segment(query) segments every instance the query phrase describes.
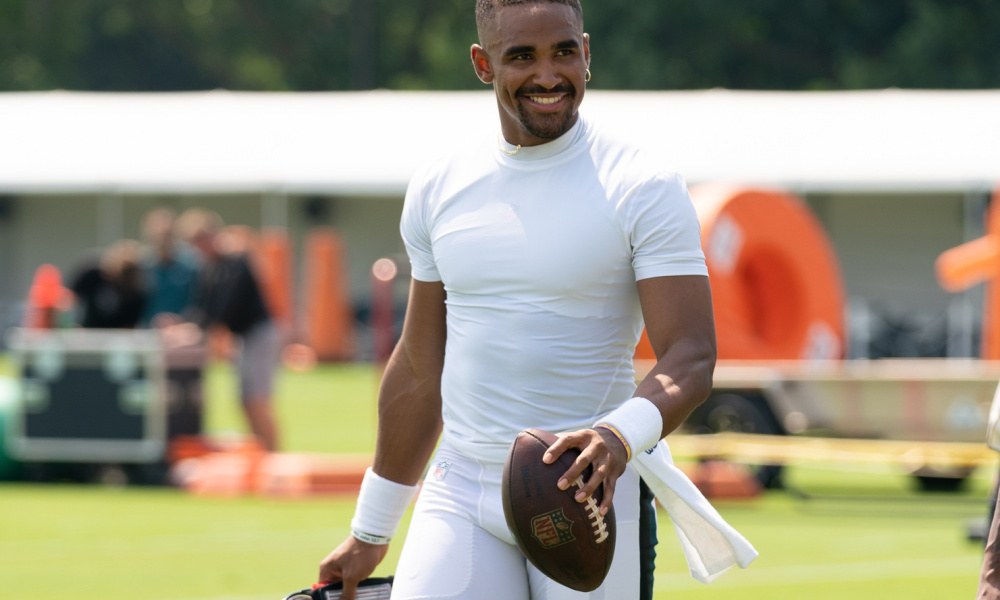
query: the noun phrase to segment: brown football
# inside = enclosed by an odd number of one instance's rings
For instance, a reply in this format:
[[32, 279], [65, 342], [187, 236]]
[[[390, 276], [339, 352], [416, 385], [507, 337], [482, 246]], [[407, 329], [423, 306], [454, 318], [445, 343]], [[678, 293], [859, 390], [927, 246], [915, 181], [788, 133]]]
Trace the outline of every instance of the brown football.
[[507, 455], [502, 480], [503, 506], [507, 524], [524, 556], [539, 570], [558, 583], [578, 591], [592, 591], [602, 584], [612, 563], [616, 534], [614, 509], [602, 517], [597, 510], [602, 497], [602, 487], [586, 502], [578, 503], [573, 496], [590, 474], [590, 468], [564, 492], [557, 487], [557, 482], [580, 454], [575, 448], [565, 451], [551, 466], [542, 462], [545, 451], [558, 439], [554, 434], [537, 429], [528, 429], [517, 435]]

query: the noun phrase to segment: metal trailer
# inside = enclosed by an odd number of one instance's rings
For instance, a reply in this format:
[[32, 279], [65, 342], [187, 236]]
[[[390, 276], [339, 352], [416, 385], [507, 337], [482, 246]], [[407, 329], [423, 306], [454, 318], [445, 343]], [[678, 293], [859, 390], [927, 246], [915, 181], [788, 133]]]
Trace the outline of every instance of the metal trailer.
[[[905, 467], [928, 489], [956, 488], [976, 467], [995, 458], [986, 445], [987, 420], [1000, 377], [1000, 362], [962, 359], [883, 359], [877, 360], [781, 361], [720, 361], [715, 369], [713, 392], [686, 420], [683, 430], [689, 433], [734, 432], [786, 437], [768, 449], [744, 447], [744, 459], [761, 461], [757, 475], [764, 486], [779, 487], [783, 457], [794, 459], [804, 441], [822, 437], [831, 460], [836, 449], [847, 450], [865, 440], [867, 454], [878, 453]], [[652, 365], [647, 361], [636, 361], [636, 371], [640, 378]], [[725, 454], [739, 454], [740, 446], [730, 439]], [[703, 443], [698, 453], [712, 453]], [[878, 452], [873, 442], [884, 442]], [[848, 455], [841, 451], [835, 458], [842, 459]]]

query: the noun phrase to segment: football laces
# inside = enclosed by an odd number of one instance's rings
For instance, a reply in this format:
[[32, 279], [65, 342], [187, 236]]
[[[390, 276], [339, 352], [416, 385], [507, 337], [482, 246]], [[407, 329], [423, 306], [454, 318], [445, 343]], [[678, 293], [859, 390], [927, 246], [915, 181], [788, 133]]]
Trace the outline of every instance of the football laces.
[[[584, 504], [587, 512], [587, 516], [592, 528], [596, 543], [602, 543], [607, 539], [608, 535], [606, 524], [604, 519], [600, 512], [598, 505], [592, 494], [587, 498]], [[584, 481], [582, 475], [574, 481], [574, 485], [579, 489], [584, 488]]]

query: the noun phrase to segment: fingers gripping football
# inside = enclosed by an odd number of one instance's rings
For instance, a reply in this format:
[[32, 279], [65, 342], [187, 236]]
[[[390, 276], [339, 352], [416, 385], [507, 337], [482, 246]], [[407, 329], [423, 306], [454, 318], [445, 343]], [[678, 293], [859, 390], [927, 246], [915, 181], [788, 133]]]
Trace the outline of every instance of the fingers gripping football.
[[[547, 464], [552, 464], [566, 449], [575, 448], [581, 452], [570, 469], [565, 472], [558, 482], [559, 489], [567, 490], [572, 486], [576, 488], [575, 499], [579, 502], [591, 502], [595, 492], [603, 483], [603, 497], [599, 506], [600, 514], [607, 514], [611, 507], [617, 480], [626, 468], [627, 456], [624, 446], [611, 432], [601, 429], [586, 429], [569, 433], [559, 434], [556, 442], [550, 446], [542, 460]], [[588, 465], [592, 467], [591, 477], [585, 481], [581, 477]]]

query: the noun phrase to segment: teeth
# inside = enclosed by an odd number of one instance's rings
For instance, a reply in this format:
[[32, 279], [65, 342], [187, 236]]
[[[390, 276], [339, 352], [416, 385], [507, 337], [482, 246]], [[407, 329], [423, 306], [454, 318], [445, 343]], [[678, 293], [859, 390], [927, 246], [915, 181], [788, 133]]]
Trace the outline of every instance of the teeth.
[[539, 97], [531, 96], [530, 98], [533, 102], [541, 104], [553, 104], [559, 101], [562, 97]]

